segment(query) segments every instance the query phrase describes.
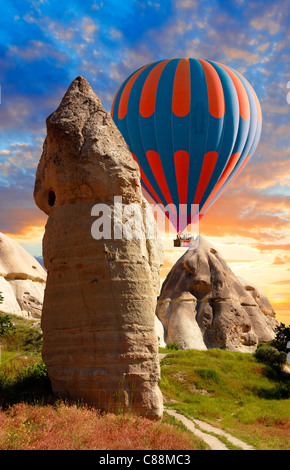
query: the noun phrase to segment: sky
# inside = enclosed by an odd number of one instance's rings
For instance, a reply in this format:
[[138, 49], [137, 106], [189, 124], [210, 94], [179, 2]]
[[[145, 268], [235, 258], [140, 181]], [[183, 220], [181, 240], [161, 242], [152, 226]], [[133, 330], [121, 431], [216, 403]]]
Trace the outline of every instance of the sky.
[[[290, 34], [289, 1], [247, 0], [151, 0], [88, 0], [84, 1], [40, 0], [1, 0], [0, 59], [1, 102], [0, 107], [0, 231], [12, 237], [35, 256], [41, 255], [41, 244], [47, 217], [34, 204], [33, 193], [36, 168], [40, 158], [46, 133], [45, 120], [57, 107], [70, 83], [79, 75], [84, 76], [102, 101], [104, 108], [110, 111], [115, 93], [127, 76], [141, 66], [161, 59], [189, 57], [213, 60], [230, 66], [244, 75], [254, 88], [261, 104], [263, 119], [261, 140], [255, 154], [245, 169], [200, 221], [200, 232], [214, 243], [236, 274], [259, 286], [268, 297], [276, 312], [278, 320], [290, 325], [290, 134], [289, 130], [290, 102]], [[166, 244], [163, 276], [181, 254]]]

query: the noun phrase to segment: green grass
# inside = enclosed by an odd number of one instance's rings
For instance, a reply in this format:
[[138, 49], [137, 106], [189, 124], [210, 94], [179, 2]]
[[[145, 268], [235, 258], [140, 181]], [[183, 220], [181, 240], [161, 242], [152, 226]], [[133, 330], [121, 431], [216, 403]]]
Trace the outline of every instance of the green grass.
[[[39, 361], [41, 357], [42, 339], [42, 334], [39, 321], [34, 321], [12, 315], [7, 315], [13, 324], [14, 328], [6, 334], [0, 336], [0, 345], [1, 349], [0, 356], [0, 363], [1, 369], [5, 368], [10, 369], [10, 373], [12, 373], [13, 369], [18, 370], [20, 365], [30, 364]], [[0, 310], [0, 315], [5, 315]]]
[[[259, 362], [254, 354], [232, 352], [215, 349], [204, 351], [160, 348], [159, 352], [168, 354], [161, 362], [161, 376], [160, 387], [166, 399], [166, 407], [175, 409], [189, 418], [193, 417], [207, 422], [228, 432], [258, 449], [290, 450], [290, 379], [282, 375], [279, 368]], [[1, 354], [0, 369], [0, 405], [4, 408], [19, 402], [44, 404], [53, 402], [49, 380], [45, 366], [41, 360], [42, 336], [39, 323], [10, 315], [15, 327], [9, 334], [0, 335]], [[164, 421], [175, 425], [182, 426], [165, 412]], [[198, 443], [199, 448], [205, 448], [202, 443]]]
[[33, 402], [41, 400], [50, 396], [50, 385], [45, 366], [41, 361], [42, 334], [39, 321], [33, 321], [9, 314], [9, 318], [13, 324], [14, 328], [6, 334], [0, 336], [0, 344], [1, 348], [0, 361], [0, 404], [3, 408], [22, 401]]
[[164, 395], [170, 399], [167, 405], [188, 416], [206, 421], [231, 433], [257, 448], [262, 449], [290, 449], [289, 439], [290, 435], [290, 379], [283, 376], [279, 368], [267, 365], [257, 361], [253, 354], [224, 351], [217, 349], [205, 351], [190, 350], [169, 352], [161, 364], [161, 378], [160, 387]]

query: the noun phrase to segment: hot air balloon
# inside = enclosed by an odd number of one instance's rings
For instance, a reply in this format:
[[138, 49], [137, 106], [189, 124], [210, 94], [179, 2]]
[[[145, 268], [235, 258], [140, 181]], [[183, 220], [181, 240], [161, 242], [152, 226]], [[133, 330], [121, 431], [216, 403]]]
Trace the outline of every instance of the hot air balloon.
[[[123, 136], [140, 168], [141, 183], [146, 192], [156, 203], [163, 207], [175, 207], [179, 217], [181, 207], [187, 207], [186, 226], [196, 214], [200, 219], [244, 168], [255, 151], [260, 138], [262, 122], [261, 108], [256, 93], [248, 81], [239, 73], [228, 66], [209, 60], [189, 58], [178, 58], [159, 61], [143, 66], [131, 74], [120, 86], [114, 98], [111, 111], [112, 118]], [[184, 228], [180, 224], [180, 218], [176, 217], [176, 230], [179, 235]], [[192, 212], [192, 206], [198, 204], [198, 214]]]

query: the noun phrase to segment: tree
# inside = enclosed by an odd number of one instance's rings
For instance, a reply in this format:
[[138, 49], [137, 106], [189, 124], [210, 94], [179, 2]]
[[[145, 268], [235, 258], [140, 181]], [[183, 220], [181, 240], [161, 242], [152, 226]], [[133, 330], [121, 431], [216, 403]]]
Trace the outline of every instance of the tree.
[[287, 352], [287, 349], [289, 349], [289, 345], [288, 344], [290, 341], [290, 326], [286, 327], [284, 323], [279, 323], [281, 324], [276, 327], [276, 335], [275, 339], [271, 341], [271, 346], [275, 347], [277, 350]]
[[8, 315], [0, 315], [0, 335], [3, 335], [15, 329], [15, 328]]
[[[15, 328], [8, 315], [4, 315], [0, 314], [0, 335], [3, 335], [9, 332]], [[0, 304], [2, 304], [4, 300], [3, 295], [2, 297], [2, 292], [0, 292]]]

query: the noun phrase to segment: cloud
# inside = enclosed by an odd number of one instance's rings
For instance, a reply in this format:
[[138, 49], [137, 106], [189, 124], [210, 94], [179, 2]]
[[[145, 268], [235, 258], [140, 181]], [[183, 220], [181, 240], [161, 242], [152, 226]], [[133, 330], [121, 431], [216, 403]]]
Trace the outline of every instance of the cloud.
[[10, 46], [8, 55], [10, 55], [12, 59], [16, 56], [23, 59], [27, 62], [33, 62], [38, 60], [42, 60], [49, 57], [54, 59], [60, 63], [65, 63], [68, 59], [67, 55], [61, 51], [51, 45], [39, 40], [30, 40], [27, 45], [23, 46], [15, 45]]
[[2, 196], [0, 202], [1, 223], [0, 230], [4, 233], [23, 235], [30, 232], [32, 227], [40, 227], [42, 230], [46, 221], [46, 217], [36, 206], [33, 200], [32, 194], [24, 190], [17, 190], [14, 188], [1, 188], [1, 194]]
[[93, 42], [94, 40], [94, 36], [98, 29], [98, 26], [92, 18], [88, 17], [84, 17], [82, 20], [83, 39], [88, 42]]
[[241, 60], [247, 63], [248, 64], [256, 64], [260, 62], [260, 56], [256, 53], [252, 53], [247, 50], [241, 48], [227, 47], [227, 46], [223, 48], [225, 53], [230, 59], [234, 58], [236, 60]]
[[283, 105], [276, 104], [271, 102], [264, 102], [262, 105], [262, 112], [265, 113], [270, 112], [268, 113], [275, 114], [280, 114], [284, 115], [288, 114], [289, 110], [289, 108], [287, 105], [286, 101], [285, 99], [285, 104]]
[[276, 281], [272, 282], [272, 284], [277, 285], [285, 285], [289, 286], [288, 285], [290, 286], [290, 280], [278, 280], [280, 281]]
[[[286, 148], [281, 150], [277, 149], [270, 153], [271, 155], [269, 162], [265, 159], [255, 161], [255, 155], [250, 163], [247, 167], [246, 170], [241, 173], [235, 182], [236, 186], [241, 188], [247, 185], [257, 191], [262, 190], [267, 190], [271, 187], [279, 184], [282, 186], [290, 181], [290, 162], [288, 158], [283, 158], [289, 154], [289, 150]], [[280, 200], [280, 204], [287, 209], [290, 209], [289, 195], [287, 193], [284, 195], [278, 196]], [[268, 199], [278, 202], [275, 195], [271, 194]], [[260, 191], [257, 195], [258, 196], [262, 194]], [[266, 194], [263, 200], [268, 196]]]
[[15, 96], [7, 95], [5, 85], [3, 86], [2, 93], [2, 103], [0, 109], [0, 129], [2, 130], [14, 127], [19, 129], [24, 127], [24, 123], [28, 124], [29, 118], [33, 113], [36, 108], [36, 104], [32, 100], [27, 97], [23, 96]]
[[263, 12], [254, 18], [250, 20], [251, 26], [258, 31], [265, 32], [269, 33], [272, 36], [276, 35], [281, 29], [281, 24], [283, 17], [283, 12], [280, 6], [275, 4], [267, 10]]
[[272, 264], [275, 265], [282, 265], [290, 263], [290, 256], [284, 255], [285, 256], [281, 255], [283, 256], [276, 256]]
[[119, 40], [123, 38], [124, 36], [123, 32], [112, 27], [110, 29], [110, 35], [112, 39], [114, 39]]
[[[274, 202], [264, 194], [257, 194], [251, 189], [244, 187], [239, 191], [233, 188], [224, 194], [207, 212], [200, 222], [200, 233], [208, 237], [221, 237], [229, 243], [231, 238], [238, 238], [241, 243], [257, 250], [261, 253], [277, 253], [276, 256], [283, 257], [290, 249], [289, 235], [290, 231], [289, 210], [281, 208], [279, 197], [274, 198]], [[284, 216], [278, 215], [284, 210]]]
[[178, 9], [182, 9], [186, 10], [190, 9], [194, 9], [196, 8], [198, 4], [197, 0], [176, 0], [175, 4], [175, 8]]
[[0, 163], [0, 175], [5, 178], [7, 178], [11, 176], [11, 167], [12, 169], [11, 163], [7, 162], [3, 163]]
[[264, 53], [269, 47], [271, 43], [269, 42], [267, 42], [263, 44], [262, 43], [259, 47], [258, 45], [258, 50]]
[[[21, 172], [26, 169], [35, 168], [39, 160], [40, 156], [42, 152], [42, 139], [36, 138], [29, 143], [19, 142], [10, 142], [10, 151], [5, 151], [1, 159], [3, 164], [9, 163], [9, 167], [11, 168], [11, 171], [16, 171]], [[10, 182], [14, 181], [13, 180], [12, 175], [10, 175]], [[21, 183], [18, 179], [17, 184]]]
[[[115, 1], [67, 2], [65, 9], [61, 2], [19, 2], [17, 7], [7, 0], [3, 0], [3, 11], [0, 52], [0, 79], [2, 90], [2, 102], [0, 106], [0, 173], [0, 212], [1, 228], [12, 234], [19, 233], [28, 238], [42, 228], [46, 219], [35, 206], [32, 195], [36, 166], [41, 154], [45, 131], [45, 119], [56, 108], [72, 80], [81, 73], [91, 83], [106, 109], [110, 111], [113, 96], [123, 80], [140, 66], [160, 59], [174, 57], [196, 57], [215, 60], [231, 66], [245, 75], [256, 91], [262, 105], [263, 123], [261, 141], [255, 154], [241, 175], [212, 207], [201, 221], [200, 230], [205, 236], [220, 237], [227, 246], [234, 238], [249, 248], [244, 257], [235, 267], [253, 272], [257, 280], [264, 275], [264, 268], [251, 264], [249, 252], [254, 251], [257, 259], [265, 259], [276, 276], [282, 275], [289, 263], [289, 197], [290, 173], [289, 156], [290, 150], [288, 118], [287, 85], [290, 76], [288, 0], [274, 2], [236, 0], [232, 2], [185, 0], [174, 0], [168, 2], [137, 0]], [[232, 251], [229, 258], [234, 262], [239, 256]], [[279, 276], [272, 280], [279, 281]]]
[[279, 250], [283, 252], [288, 251], [290, 250], [290, 243], [286, 243], [282, 244], [275, 243], [270, 244], [270, 243], [257, 243], [254, 245], [258, 250], [263, 251], [270, 251]]

